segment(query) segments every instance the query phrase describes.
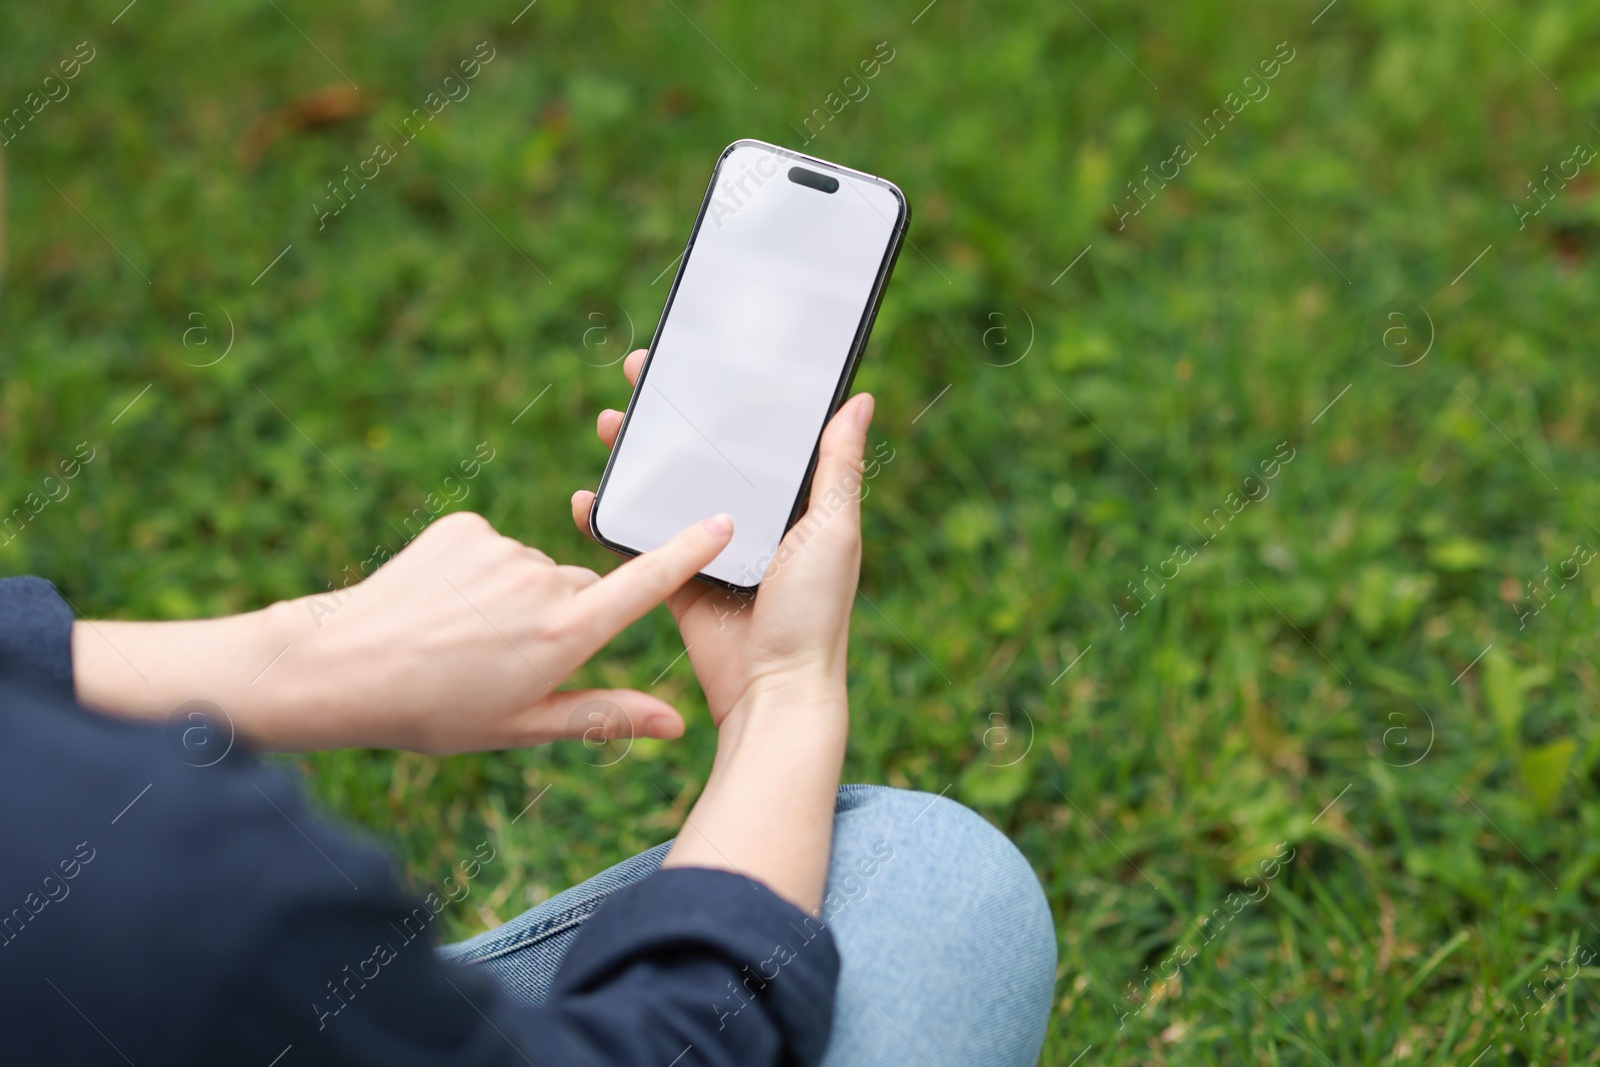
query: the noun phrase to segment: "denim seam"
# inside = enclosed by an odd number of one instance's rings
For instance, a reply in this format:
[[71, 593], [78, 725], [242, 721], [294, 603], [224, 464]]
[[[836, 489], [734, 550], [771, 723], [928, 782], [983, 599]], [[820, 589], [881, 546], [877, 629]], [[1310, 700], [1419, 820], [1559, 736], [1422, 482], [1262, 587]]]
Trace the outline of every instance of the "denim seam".
[[595, 907], [591, 907], [579, 912], [574, 912], [567, 918], [555, 924], [544, 926], [536, 932], [525, 935], [507, 945], [499, 945], [480, 954], [474, 953], [460, 957], [457, 962], [468, 963], [477, 963], [495, 959], [508, 953], [533, 945], [578, 926], [593, 914]]

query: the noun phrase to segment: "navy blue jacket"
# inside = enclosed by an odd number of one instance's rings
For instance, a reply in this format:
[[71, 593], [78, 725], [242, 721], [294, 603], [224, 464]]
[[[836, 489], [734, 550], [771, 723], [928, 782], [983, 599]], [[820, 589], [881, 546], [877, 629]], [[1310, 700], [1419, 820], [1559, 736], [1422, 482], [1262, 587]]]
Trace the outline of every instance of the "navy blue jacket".
[[560, 969], [549, 1001], [537, 1007], [513, 1002], [490, 975], [441, 961], [431, 949], [428, 905], [403, 892], [385, 855], [309, 808], [295, 782], [238, 747], [211, 767], [193, 767], [159, 725], [117, 719], [83, 709], [72, 701], [71, 612], [47, 581], [19, 578], [0, 581], [0, 1004], [0, 1063], [29, 1063], [425, 1067], [460, 1065], [692, 1065], [816, 1064], [826, 1048], [839, 961], [828, 932], [811, 942], [735, 1017], [725, 1011], [731, 987], [805, 923], [803, 913], [742, 875], [699, 869], [665, 870], [616, 893], [586, 922]]

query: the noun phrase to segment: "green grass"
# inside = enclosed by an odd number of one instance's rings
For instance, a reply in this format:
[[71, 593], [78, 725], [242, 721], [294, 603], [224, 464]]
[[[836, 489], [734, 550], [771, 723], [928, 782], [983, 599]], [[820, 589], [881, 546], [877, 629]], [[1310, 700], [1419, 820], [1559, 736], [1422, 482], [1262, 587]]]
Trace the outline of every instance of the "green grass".
[[[566, 498], [602, 470], [592, 415], [627, 395], [613, 357], [650, 332], [716, 151], [741, 135], [783, 140], [884, 40], [895, 56], [807, 148], [898, 181], [914, 206], [913, 228], [858, 381], [881, 398], [873, 445], [894, 450], [867, 497], [863, 593], [854, 624], [849, 779], [952, 792], [1009, 832], [1037, 868], [1057, 918], [1062, 962], [1046, 1062], [1092, 1064], [1555, 1064], [1600, 1062], [1600, 967], [1585, 967], [1540, 1015], [1525, 983], [1599, 938], [1599, 572], [1586, 566], [1521, 630], [1511, 600], [1600, 534], [1596, 166], [1591, 163], [1521, 230], [1512, 204], [1581, 142], [1600, 146], [1600, 9], [1591, 4], [1343, 0], [1313, 23], [1322, 2], [1161, 5], [904, 3], [587, 5], [543, 0], [510, 25], [521, 4], [136, 4], [112, 26], [116, 1], [9, 8], [0, 18], [0, 105], [9, 113], [83, 39], [97, 55], [7, 148], [9, 268], [0, 305], [0, 498], [14, 508], [83, 440], [97, 456], [0, 556], [0, 570], [46, 574], [87, 614], [158, 619], [234, 611], [325, 588], [380, 543], [484, 440], [497, 451], [462, 503], [564, 560], [609, 565], [570, 525]], [[297, 759], [320, 799], [387, 841], [416, 886], [434, 885], [487, 838], [500, 853], [447, 918], [450, 936], [482, 929], [672, 833], [707, 770], [715, 739], [681, 660], [654, 685], [694, 720], [682, 743], [637, 743], [625, 759], [575, 746], [444, 759], [354, 751]], [[312, 207], [485, 39], [496, 57], [323, 231]], [[622, 636], [584, 672], [587, 681], [648, 686], [682, 649], [661, 611]], [[1295, 57], [1210, 145], [1194, 129], [1284, 40]], [[1295, 456], [1207, 546], [1197, 529], [1283, 441]], [[1123, 230], [1113, 204], [1186, 139], [1198, 154]], [[331, 85], [362, 110], [318, 124], [262, 124]], [[1283, 841], [1296, 853], [1258, 905], [1224, 903]], [[1128, 590], [1183, 544], [1195, 554], [1137, 616]], [[1138, 1015], [1130, 987], [1196, 953]]]

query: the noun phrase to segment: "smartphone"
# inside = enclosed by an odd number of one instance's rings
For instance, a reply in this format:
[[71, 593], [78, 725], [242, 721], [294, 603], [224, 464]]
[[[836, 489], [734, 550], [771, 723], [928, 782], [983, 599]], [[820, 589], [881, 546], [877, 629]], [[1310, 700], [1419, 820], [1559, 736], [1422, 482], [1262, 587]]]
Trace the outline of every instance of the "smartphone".
[[783, 536], [802, 513], [823, 428], [849, 390], [909, 222], [909, 208], [899, 188], [883, 179], [757, 140], [739, 140], [725, 149], [717, 161], [590, 513], [591, 532], [600, 543], [629, 556], [655, 549], [692, 523], [723, 511], [734, 518], [733, 540], [698, 577], [734, 591], [754, 593]]

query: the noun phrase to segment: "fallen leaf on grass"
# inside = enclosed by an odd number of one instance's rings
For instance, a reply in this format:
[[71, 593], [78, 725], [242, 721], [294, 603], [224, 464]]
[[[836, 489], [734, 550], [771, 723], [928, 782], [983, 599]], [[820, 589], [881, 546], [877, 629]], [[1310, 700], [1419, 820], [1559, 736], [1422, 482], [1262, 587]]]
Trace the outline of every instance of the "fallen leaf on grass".
[[369, 102], [359, 91], [345, 84], [333, 84], [294, 98], [274, 112], [256, 119], [241, 137], [237, 151], [240, 164], [246, 168], [253, 168], [272, 145], [287, 134], [317, 129], [357, 117], [369, 109]]

